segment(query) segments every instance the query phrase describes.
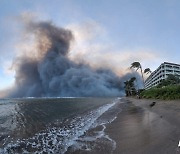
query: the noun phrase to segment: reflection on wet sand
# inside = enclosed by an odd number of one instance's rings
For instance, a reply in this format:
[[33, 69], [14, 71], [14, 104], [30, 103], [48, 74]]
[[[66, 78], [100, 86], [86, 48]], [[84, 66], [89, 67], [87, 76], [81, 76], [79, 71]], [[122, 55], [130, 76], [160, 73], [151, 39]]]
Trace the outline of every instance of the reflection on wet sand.
[[143, 153], [164, 153], [166, 150], [166, 153], [173, 153], [177, 152], [177, 147], [176, 142], [178, 133], [175, 128], [160, 116], [148, 110], [135, 106], [131, 103], [127, 103], [126, 106], [125, 110], [119, 114], [117, 119], [110, 125], [108, 126], [106, 131], [110, 134], [110, 137], [116, 141], [117, 145], [116, 149], [113, 153], [128, 153], [126, 154], [134, 153], [138, 153], [136, 154]]

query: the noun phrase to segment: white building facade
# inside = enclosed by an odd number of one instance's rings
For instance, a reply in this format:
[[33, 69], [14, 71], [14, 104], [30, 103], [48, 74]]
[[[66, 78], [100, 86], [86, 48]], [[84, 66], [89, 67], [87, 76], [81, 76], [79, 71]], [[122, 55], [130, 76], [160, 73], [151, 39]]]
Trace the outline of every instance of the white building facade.
[[146, 79], [145, 84], [145, 89], [148, 89], [157, 85], [163, 80], [165, 80], [168, 76], [169, 74], [178, 75], [180, 78], [180, 64], [176, 64], [167, 62], [162, 63], [153, 73], [152, 71], [151, 75]]

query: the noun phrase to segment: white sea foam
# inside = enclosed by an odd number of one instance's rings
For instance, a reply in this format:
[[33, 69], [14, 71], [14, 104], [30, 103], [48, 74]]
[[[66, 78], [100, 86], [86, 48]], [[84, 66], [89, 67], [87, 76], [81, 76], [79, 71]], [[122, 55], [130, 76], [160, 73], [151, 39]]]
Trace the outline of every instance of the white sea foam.
[[[95, 135], [87, 135], [79, 138], [78, 140], [82, 142], [78, 144], [77, 142], [76, 147], [77, 145], [76, 149], [82, 149], [80, 148], [87, 146], [85, 145], [87, 142], [94, 142], [98, 139], [100, 139], [100, 138], [109, 140], [110, 144], [111, 142], [112, 147], [112, 151], [115, 150], [116, 146], [116, 142], [112, 139], [106, 134], [105, 134], [104, 130], [106, 129], [106, 124], [111, 123], [117, 118], [117, 114], [122, 111], [120, 108], [116, 109], [116, 111], [111, 114], [111, 117], [108, 113], [108, 119], [106, 114], [105, 119], [101, 118], [97, 120], [92, 124], [90, 128], [92, 129], [98, 127], [98, 126], [102, 126], [104, 128], [100, 129], [102, 130], [96, 131]], [[115, 105], [117, 102], [122, 103], [124, 102], [120, 102], [118, 101], [122, 98], [118, 98], [114, 100]], [[85, 149], [88, 150], [92, 150], [89, 148]], [[82, 143], [83, 141], [85, 144]]]
[[28, 153], [26, 152], [41, 153], [45, 152], [48, 153], [65, 153], [69, 147], [77, 143], [76, 141], [80, 139], [80, 138], [87, 130], [98, 125], [102, 125], [104, 127], [103, 128], [95, 138], [99, 138], [103, 136], [112, 142], [115, 149], [115, 142], [111, 139], [110, 139], [108, 135], [105, 135], [104, 130], [106, 128], [105, 125], [106, 123], [111, 122], [116, 118], [114, 117], [110, 120], [106, 122], [100, 123], [96, 123], [96, 125], [95, 124], [96, 120], [104, 113], [114, 106], [118, 101], [118, 99], [116, 99], [113, 103], [107, 104], [100, 107], [94, 110], [89, 112], [86, 114], [82, 116], [77, 116], [70, 120], [67, 120], [62, 127], [51, 127], [44, 131], [35, 135], [34, 137], [27, 139], [19, 140], [14, 143], [13, 142], [8, 144], [4, 149], [0, 151], [2, 153], [8, 153], [6, 152], [15, 153]]

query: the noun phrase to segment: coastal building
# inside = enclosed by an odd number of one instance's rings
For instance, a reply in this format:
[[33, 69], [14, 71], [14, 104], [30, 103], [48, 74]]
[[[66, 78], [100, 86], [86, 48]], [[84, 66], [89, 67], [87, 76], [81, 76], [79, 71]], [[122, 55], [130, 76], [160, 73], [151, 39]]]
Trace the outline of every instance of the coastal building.
[[176, 64], [167, 62], [162, 63], [153, 73], [152, 71], [151, 75], [146, 79], [145, 84], [145, 89], [148, 89], [157, 85], [163, 80], [165, 80], [168, 76], [170, 74], [174, 75], [178, 75], [180, 78], [180, 64]]

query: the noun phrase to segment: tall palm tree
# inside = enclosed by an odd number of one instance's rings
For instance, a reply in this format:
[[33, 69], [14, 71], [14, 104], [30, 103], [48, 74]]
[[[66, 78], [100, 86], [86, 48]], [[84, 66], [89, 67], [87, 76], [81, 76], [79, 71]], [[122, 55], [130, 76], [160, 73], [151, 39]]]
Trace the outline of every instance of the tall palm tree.
[[139, 69], [140, 69], [143, 82], [145, 88], [145, 85], [143, 73], [142, 67], [140, 63], [138, 62], [134, 62], [132, 63], [130, 68], [135, 68], [137, 72]]

